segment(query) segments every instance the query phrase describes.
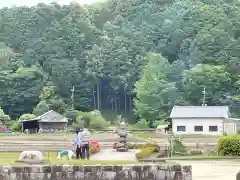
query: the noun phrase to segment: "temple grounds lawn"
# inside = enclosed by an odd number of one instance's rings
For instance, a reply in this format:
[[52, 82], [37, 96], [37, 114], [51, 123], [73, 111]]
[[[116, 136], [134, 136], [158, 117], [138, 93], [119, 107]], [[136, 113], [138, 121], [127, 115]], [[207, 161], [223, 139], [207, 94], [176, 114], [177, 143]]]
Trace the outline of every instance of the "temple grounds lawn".
[[[45, 160], [47, 161], [46, 164], [51, 164], [51, 165], [55, 164], [59, 165], [63, 164], [74, 165], [92, 165], [101, 164], [106, 165], [111, 164], [115, 165], [116, 164], [134, 164], [139, 163], [135, 161], [121, 160], [100, 160], [78, 160], [74, 159], [70, 160], [65, 159], [61, 160], [56, 160], [57, 152], [45, 152], [44, 155]], [[16, 164], [14, 163], [18, 160], [20, 153], [21, 152], [0, 152], [0, 166], [9, 165]], [[89, 158], [91, 159], [91, 157]]]
[[158, 134], [154, 133], [149, 133], [145, 132], [143, 133], [133, 133], [132, 136], [138, 138], [146, 139], [147, 140], [148, 139], [162, 137]]

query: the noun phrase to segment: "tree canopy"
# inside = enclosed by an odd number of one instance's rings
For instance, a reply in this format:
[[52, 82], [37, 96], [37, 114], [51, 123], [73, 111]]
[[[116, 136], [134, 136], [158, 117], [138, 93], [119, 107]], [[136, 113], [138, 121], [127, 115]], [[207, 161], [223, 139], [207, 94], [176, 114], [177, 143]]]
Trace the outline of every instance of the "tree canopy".
[[107, 1], [84, 6], [74, 3], [67, 5], [61, 5], [54, 3], [48, 5], [41, 3], [32, 7], [13, 7], [0, 9], [0, 105], [5, 113], [15, 118], [27, 113], [41, 114], [50, 109], [63, 113], [72, 108], [83, 111], [90, 111], [96, 109], [103, 111], [111, 111], [117, 114], [130, 115], [134, 113], [138, 119], [144, 119], [151, 123], [156, 120], [160, 120], [168, 116], [173, 104], [188, 105], [202, 105], [202, 90], [206, 87], [206, 104], [211, 105], [229, 105], [234, 116], [239, 116], [240, 87], [240, 50], [240, 33], [239, 29], [240, 21], [240, 2], [236, 0], [167, 0], [148, 1], [144, 0], [107, 0]]

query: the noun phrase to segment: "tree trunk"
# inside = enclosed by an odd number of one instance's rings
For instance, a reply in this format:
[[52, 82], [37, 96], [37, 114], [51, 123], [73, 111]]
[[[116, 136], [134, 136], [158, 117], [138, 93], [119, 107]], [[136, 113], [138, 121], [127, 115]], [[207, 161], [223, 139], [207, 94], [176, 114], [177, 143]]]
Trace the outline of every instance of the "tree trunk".
[[95, 85], [92, 90], [93, 99], [94, 109], [96, 109], [96, 103], [95, 90]]
[[99, 83], [99, 110], [98, 108], [99, 112], [102, 106], [102, 83], [100, 82], [102, 82], [100, 78]]
[[114, 100], [114, 110], [116, 114], [117, 111], [117, 98], [115, 93]]
[[97, 85], [97, 110], [101, 109], [100, 108], [100, 92], [99, 85]]
[[130, 93], [129, 98], [129, 112], [132, 112], [132, 95]]
[[127, 115], [127, 94], [125, 90], [124, 92], [124, 104], [125, 116]]
[[112, 99], [111, 104], [111, 108], [113, 112], [114, 110], [114, 99]]
[[119, 95], [117, 101], [118, 99], [118, 109], [119, 111], [117, 112], [121, 112], [121, 104], [120, 97]]

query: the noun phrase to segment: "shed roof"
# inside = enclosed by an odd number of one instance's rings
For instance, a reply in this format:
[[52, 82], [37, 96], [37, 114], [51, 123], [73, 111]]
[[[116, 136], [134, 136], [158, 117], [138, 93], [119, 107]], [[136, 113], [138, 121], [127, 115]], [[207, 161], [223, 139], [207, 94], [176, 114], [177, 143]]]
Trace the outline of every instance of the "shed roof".
[[240, 119], [238, 118], [228, 118], [224, 120], [226, 121], [224, 122], [233, 122], [240, 121]]
[[38, 117], [40, 118], [39, 122], [68, 122], [67, 118], [60, 114], [52, 110], [49, 111]]
[[229, 107], [227, 106], [174, 106], [170, 115], [170, 118], [228, 118], [230, 115]]

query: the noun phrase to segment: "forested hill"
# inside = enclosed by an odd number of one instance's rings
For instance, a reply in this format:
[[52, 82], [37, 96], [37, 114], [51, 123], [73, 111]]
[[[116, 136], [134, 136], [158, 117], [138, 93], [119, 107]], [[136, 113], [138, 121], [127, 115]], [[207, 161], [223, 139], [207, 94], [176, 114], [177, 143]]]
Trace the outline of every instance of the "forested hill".
[[102, 111], [109, 110], [119, 113], [130, 114], [134, 112], [139, 116], [149, 120], [160, 119], [166, 117], [174, 104], [187, 105], [202, 105], [202, 90], [206, 87], [206, 104], [211, 105], [229, 105], [235, 117], [239, 114], [240, 60], [240, 2], [236, 0], [110, 0], [103, 3], [97, 3], [90, 6], [82, 6], [73, 3], [69, 5], [61, 6], [57, 4], [46, 5], [41, 3], [34, 7], [17, 7], [0, 9], [0, 53], [1, 57], [0, 86], [0, 105], [8, 115], [16, 117], [24, 113], [30, 113], [37, 108], [50, 108], [62, 113], [67, 109], [72, 108], [72, 88], [74, 85], [74, 108], [83, 111], [98, 109]]

